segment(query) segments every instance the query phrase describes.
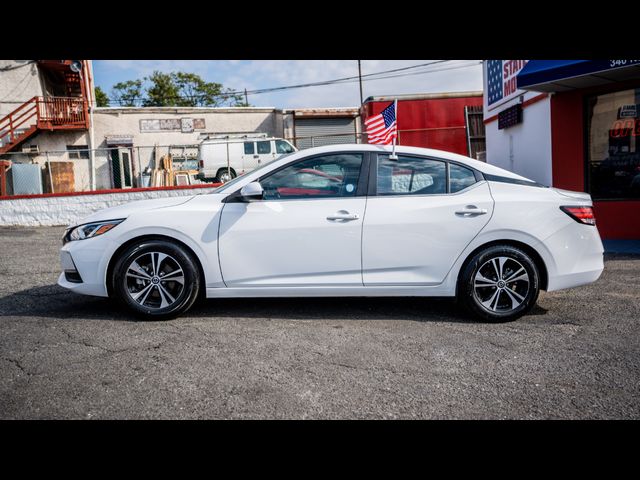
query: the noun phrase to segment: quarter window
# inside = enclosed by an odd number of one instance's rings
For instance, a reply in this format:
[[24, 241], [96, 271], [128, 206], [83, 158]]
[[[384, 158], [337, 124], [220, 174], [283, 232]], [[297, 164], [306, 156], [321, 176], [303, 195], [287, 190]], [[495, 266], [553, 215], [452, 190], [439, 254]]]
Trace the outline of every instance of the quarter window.
[[297, 162], [282, 169], [260, 180], [264, 193], [264, 200], [307, 198], [350, 197], [356, 195], [357, 188], [363, 158], [362, 154], [338, 154], [311, 158]]
[[454, 193], [464, 189], [476, 182], [475, 174], [471, 169], [455, 164], [449, 163], [449, 171], [450, 193]]
[[271, 142], [269, 141], [260, 141], [262, 142], [257, 142], [257, 146], [258, 154], [267, 154], [271, 153]]
[[244, 145], [244, 154], [247, 155], [251, 155], [255, 154], [255, 146], [254, 142], [245, 142]]
[[399, 156], [397, 160], [392, 160], [386, 157], [378, 157], [377, 178], [377, 195], [407, 195], [430, 194], [441, 194], [446, 193], [446, 162], [415, 157], [408, 157]]

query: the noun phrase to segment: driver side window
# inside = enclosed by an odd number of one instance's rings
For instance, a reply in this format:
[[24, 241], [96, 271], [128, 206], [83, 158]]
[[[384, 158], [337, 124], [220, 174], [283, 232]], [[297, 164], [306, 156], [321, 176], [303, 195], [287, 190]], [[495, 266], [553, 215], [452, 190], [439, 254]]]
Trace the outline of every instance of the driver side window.
[[264, 189], [264, 200], [313, 198], [348, 197], [356, 195], [357, 187], [363, 158], [362, 154], [345, 153], [314, 157], [297, 162], [282, 169], [259, 181]]

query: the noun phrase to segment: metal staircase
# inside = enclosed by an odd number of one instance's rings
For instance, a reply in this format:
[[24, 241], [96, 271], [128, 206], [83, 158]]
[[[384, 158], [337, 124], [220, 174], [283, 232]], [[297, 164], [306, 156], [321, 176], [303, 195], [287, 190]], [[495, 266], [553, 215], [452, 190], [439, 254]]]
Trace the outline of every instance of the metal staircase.
[[[12, 150], [41, 130], [85, 130], [89, 128], [88, 107], [86, 100], [81, 96], [57, 97], [50, 97], [35, 96], [7, 115], [0, 120], [0, 154], [5, 153]], [[70, 94], [77, 93], [69, 91]]]

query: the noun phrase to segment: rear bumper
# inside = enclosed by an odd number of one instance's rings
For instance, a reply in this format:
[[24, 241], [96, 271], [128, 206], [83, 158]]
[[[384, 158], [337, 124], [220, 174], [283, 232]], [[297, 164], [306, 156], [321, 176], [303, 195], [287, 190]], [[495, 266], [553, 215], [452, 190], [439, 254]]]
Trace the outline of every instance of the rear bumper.
[[604, 249], [597, 228], [573, 222], [552, 235], [543, 242], [550, 251], [553, 257], [555, 268], [549, 268], [548, 286], [547, 291], [552, 291], [579, 286], [595, 282], [600, 276], [604, 268]]

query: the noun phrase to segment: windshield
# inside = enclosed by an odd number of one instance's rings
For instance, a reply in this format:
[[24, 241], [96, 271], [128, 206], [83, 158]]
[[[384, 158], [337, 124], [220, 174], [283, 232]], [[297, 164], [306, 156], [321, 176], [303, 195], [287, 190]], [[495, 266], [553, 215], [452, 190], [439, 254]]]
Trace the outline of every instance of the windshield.
[[[246, 175], [241, 175], [228, 182], [221, 186], [213, 190], [211, 193], [223, 193], [227, 191], [236, 184], [246, 178]], [[297, 152], [293, 152], [286, 154], [282, 155], [263, 164], [259, 167], [255, 169], [247, 174], [252, 174], [261, 170], [268, 166], [275, 161], [280, 160], [289, 156]]]

